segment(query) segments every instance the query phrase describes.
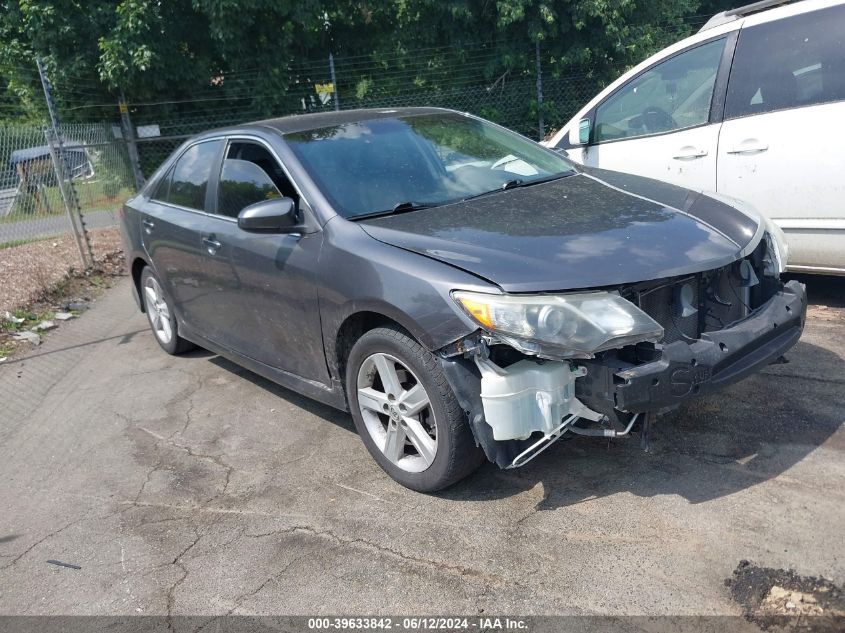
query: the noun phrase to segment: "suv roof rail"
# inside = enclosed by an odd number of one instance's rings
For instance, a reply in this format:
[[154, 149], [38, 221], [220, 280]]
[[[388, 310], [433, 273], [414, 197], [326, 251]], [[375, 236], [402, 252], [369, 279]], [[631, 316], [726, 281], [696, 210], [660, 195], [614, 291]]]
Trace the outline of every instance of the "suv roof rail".
[[700, 32], [734, 21], [749, 14], [761, 11], [788, 3], [792, 0], [763, 0], [743, 6], [718, 13], [711, 18], [701, 27]]

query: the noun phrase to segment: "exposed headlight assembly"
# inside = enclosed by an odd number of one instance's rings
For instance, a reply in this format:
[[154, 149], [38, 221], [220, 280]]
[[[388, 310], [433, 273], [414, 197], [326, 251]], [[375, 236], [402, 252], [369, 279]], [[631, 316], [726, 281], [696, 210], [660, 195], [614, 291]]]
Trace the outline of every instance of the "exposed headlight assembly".
[[559, 357], [589, 357], [597, 352], [643, 341], [658, 341], [663, 335], [663, 328], [633, 304], [615, 293], [600, 291], [553, 295], [496, 295], [454, 290], [452, 297], [464, 311], [483, 329], [524, 352]]
[[782, 230], [772, 220], [767, 220], [765, 238], [767, 246], [767, 252], [764, 260], [765, 274], [776, 277], [781, 273], [785, 272], [789, 254], [789, 249], [787, 240]]

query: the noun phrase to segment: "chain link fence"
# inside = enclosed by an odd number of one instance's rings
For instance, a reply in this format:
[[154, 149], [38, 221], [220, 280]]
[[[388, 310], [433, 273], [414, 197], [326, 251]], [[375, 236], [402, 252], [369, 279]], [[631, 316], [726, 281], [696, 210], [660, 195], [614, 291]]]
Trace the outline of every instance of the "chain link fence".
[[[339, 109], [368, 108], [390, 108], [410, 106], [428, 106], [449, 108], [482, 116], [535, 140], [540, 140], [539, 107], [546, 123], [543, 136], [547, 136], [566, 121], [607, 83], [589, 76], [579, 75], [545, 79], [543, 85], [544, 99], [538, 108], [535, 78], [526, 77], [510, 80], [505, 76], [491, 84], [462, 86], [443, 89], [412, 89], [399, 94], [367, 95], [360, 98], [342, 98]], [[137, 139], [140, 167], [145, 178], [149, 177], [161, 163], [186, 139], [195, 134], [211, 129], [268, 118], [333, 110], [335, 106], [331, 98], [323, 103], [314, 89], [315, 84], [293, 88], [286, 96], [284, 105], [267, 110], [250, 107], [226, 108], [205, 111], [201, 114], [174, 111], [149, 105], [130, 106], [133, 123], [140, 128], [154, 128], [159, 136]]]
[[35, 125], [0, 126], [0, 245], [29, 240], [42, 234], [58, 221], [58, 228], [53, 230], [58, 233], [68, 229], [67, 220], [50, 154], [42, 127]]
[[[117, 207], [136, 190], [132, 167], [116, 104], [113, 122], [61, 124], [57, 134], [47, 125], [22, 124], [0, 126], [0, 248], [69, 233], [77, 239], [84, 265], [91, 257], [86, 230], [116, 225]], [[538, 98], [536, 78], [524, 75], [512, 79], [506, 74], [488, 84], [453, 85], [449, 87], [413, 86], [399, 93], [382, 94], [370, 92], [342, 98], [340, 109], [416, 106], [436, 106], [468, 112], [487, 118], [537, 140], [540, 136], [540, 108], [548, 133], [565, 121], [604, 85], [601, 80], [586, 75], [544, 78], [542, 103]], [[267, 118], [335, 109], [334, 95], [319, 94], [321, 75], [317, 81], [300, 82], [280, 96], [273, 106], [227, 105], [211, 109], [206, 103], [154, 104], [128, 104], [141, 174], [146, 179], [187, 138], [205, 130]]]
[[60, 125], [58, 136], [50, 128], [36, 125], [0, 125], [0, 248], [60, 235], [73, 231], [83, 239], [85, 229], [112, 226], [116, 223], [115, 212], [121, 202], [135, 192], [125, 145], [110, 123]]

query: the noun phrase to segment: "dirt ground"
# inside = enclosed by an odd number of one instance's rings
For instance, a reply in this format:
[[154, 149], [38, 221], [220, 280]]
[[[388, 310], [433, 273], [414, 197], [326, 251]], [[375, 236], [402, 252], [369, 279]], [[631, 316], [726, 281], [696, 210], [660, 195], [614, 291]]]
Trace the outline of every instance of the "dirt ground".
[[[27, 307], [54, 289], [56, 285], [71, 276], [81, 268], [80, 257], [75, 239], [68, 233], [60, 237], [0, 249], [0, 317], [6, 312]], [[95, 259], [101, 262], [121, 251], [122, 247], [118, 228], [95, 229], [89, 232]]]

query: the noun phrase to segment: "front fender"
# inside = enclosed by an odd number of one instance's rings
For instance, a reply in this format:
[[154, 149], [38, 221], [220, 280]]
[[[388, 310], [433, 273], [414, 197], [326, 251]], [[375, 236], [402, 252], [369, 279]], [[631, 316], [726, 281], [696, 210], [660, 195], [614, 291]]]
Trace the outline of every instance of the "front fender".
[[486, 292], [497, 291], [495, 287], [466, 272], [430, 258], [379, 242], [365, 233], [358, 225], [342, 218], [334, 218], [324, 228], [326, 235], [319, 262], [320, 314], [327, 363], [333, 379], [341, 377], [336, 363], [338, 334], [344, 322], [353, 315], [364, 312], [374, 313], [394, 321], [406, 329], [427, 349], [434, 351], [475, 331], [477, 327], [455, 305], [450, 295], [452, 290], [465, 289]]

